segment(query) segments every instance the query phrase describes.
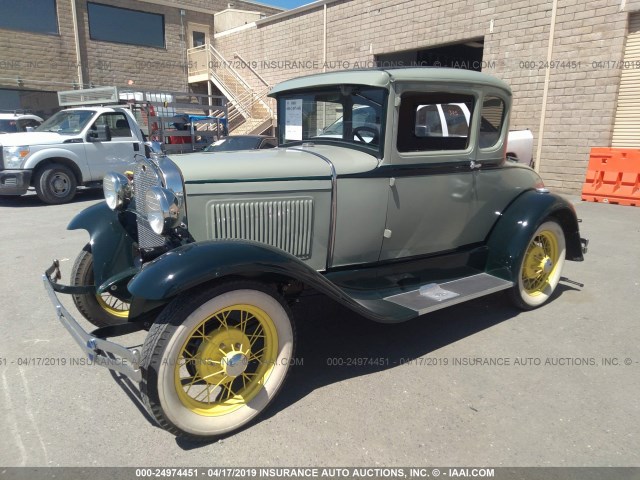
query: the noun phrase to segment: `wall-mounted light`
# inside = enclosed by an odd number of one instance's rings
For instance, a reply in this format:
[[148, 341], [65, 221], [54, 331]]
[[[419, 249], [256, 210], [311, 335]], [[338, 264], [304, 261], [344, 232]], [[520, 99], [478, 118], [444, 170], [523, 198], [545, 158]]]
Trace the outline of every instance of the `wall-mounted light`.
[[24, 85], [24, 84], [23, 80], [19, 77], [17, 79], [17, 86], [19, 87], [23, 87]]

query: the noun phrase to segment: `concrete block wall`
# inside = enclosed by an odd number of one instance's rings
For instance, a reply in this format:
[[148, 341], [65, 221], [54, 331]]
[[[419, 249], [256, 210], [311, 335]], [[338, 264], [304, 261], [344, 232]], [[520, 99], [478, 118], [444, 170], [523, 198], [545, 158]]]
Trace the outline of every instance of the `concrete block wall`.
[[[534, 134], [534, 156], [538, 145], [553, 2], [549, 0], [436, 0], [429, 2], [391, 2], [387, 0], [345, 0], [327, 4], [327, 70], [370, 66], [377, 55], [426, 48], [458, 42], [484, 38], [483, 71], [507, 81], [513, 89], [514, 99], [510, 128], [519, 129], [529, 128]], [[610, 146], [620, 75], [620, 68], [605, 68], [600, 62], [622, 60], [628, 19], [618, 0], [564, 0], [558, 2], [545, 120], [542, 149], [539, 160], [540, 172], [547, 185], [556, 191], [579, 194], [585, 173], [591, 146]], [[259, 22], [258, 27], [216, 37], [214, 45], [229, 61], [236, 51], [271, 84], [293, 77], [322, 71], [324, 28], [322, 6], [312, 10], [273, 21]], [[239, 72], [250, 82], [259, 85], [255, 76], [245, 69]]]
[[[126, 85], [130, 79], [137, 86], [155, 89], [186, 91], [187, 85], [185, 44], [181, 36], [182, 31], [180, 9], [185, 9], [185, 15], [182, 19], [186, 31], [188, 21], [208, 25], [213, 36], [213, 13], [227, 8], [229, 2], [225, 0], [183, 0], [176, 6], [166, 6], [138, 0], [100, 0], [98, 3], [164, 15], [165, 27], [165, 48], [156, 48], [91, 40], [88, 25], [87, 2], [83, 0], [76, 0], [84, 81], [86, 85]], [[77, 80], [77, 66], [71, 3], [67, 1], [56, 1], [59, 30], [58, 36], [0, 29], [0, 88], [19, 88], [53, 91], [71, 89]], [[268, 14], [280, 12], [280, 9], [234, 0], [235, 8], [264, 12]], [[22, 81], [20, 86], [17, 80], [18, 76]]]
[[[0, 29], [0, 80], [0, 87], [13, 88], [22, 87], [35, 90], [55, 90], [73, 87], [73, 78], [77, 77], [76, 60], [72, 14], [70, 2], [63, 2], [57, 1], [57, 7], [59, 35], [29, 33], [18, 31]], [[19, 86], [18, 77], [22, 82]]]

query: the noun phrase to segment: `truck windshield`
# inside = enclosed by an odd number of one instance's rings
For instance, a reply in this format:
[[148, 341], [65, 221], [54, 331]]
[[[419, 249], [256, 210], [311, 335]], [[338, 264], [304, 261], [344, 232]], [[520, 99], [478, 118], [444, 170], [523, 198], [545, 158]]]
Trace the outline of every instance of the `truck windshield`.
[[36, 131], [43, 132], [54, 132], [62, 134], [76, 134], [81, 132], [91, 119], [96, 112], [89, 110], [67, 110], [65, 111], [60, 111], [48, 119], [37, 128]]
[[281, 145], [290, 145], [305, 142], [337, 144], [358, 148], [380, 156], [382, 151], [384, 135], [387, 93], [386, 89], [359, 85], [337, 85], [315, 90], [290, 93], [285, 93], [278, 97], [278, 128]]

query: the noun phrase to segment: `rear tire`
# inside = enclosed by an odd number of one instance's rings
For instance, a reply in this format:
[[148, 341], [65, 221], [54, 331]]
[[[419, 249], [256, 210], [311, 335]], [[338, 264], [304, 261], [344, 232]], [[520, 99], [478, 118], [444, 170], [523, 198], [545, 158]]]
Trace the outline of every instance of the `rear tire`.
[[143, 379], [139, 388], [147, 408], [161, 426], [173, 434], [199, 440], [213, 439], [243, 427], [260, 414], [277, 394], [285, 380], [294, 351], [295, 333], [292, 314], [284, 301], [276, 291], [256, 282], [233, 281], [205, 290], [189, 292], [178, 296], [166, 307], [150, 330], [143, 347], [141, 367]]
[[48, 204], [61, 204], [70, 202], [74, 197], [76, 193], [77, 181], [74, 174], [69, 167], [59, 164], [55, 164], [44, 167], [37, 175], [34, 184], [37, 195], [40, 200]]
[[[129, 310], [129, 304], [118, 299], [107, 293], [101, 295], [88, 293], [89, 294], [76, 294], [72, 295], [74, 303], [79, 311], [89, 322], [98, 327], [102, 327], [120, 324], [127, 322]], [[93, 257], [88, 243], [78, 256], [73, 266], [71, 276], [71, 284], [74, 286], [85, 286], [94, 284]]]
[[517, 308], [524, 310], [530, 310], [538, 307], [546, 303], [553, 293], [559, 282], [566, 255], [566, 246], [564, 234], [561, 226], [554, 220], [548, 220], [538, 227], [532, 236], [524, 254], [518, 273], [517, 283], [509, 290], [510, 299]]

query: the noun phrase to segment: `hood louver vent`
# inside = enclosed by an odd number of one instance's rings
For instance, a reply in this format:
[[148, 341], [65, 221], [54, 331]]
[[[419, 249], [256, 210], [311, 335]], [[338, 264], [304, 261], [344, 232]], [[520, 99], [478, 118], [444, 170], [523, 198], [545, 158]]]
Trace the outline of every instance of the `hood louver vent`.
[[234, 202], [213, 202], [209, 204], [210, 214], [209, 230], [211, 239], [240, 239], [251, 240], [267, 244], [281, 249], [303, 260], [311, 257], [312, 243], [313, 208], [313, 199], [308, 197], [297, 197], [297, 198], [258, 200], [246, 200]]

